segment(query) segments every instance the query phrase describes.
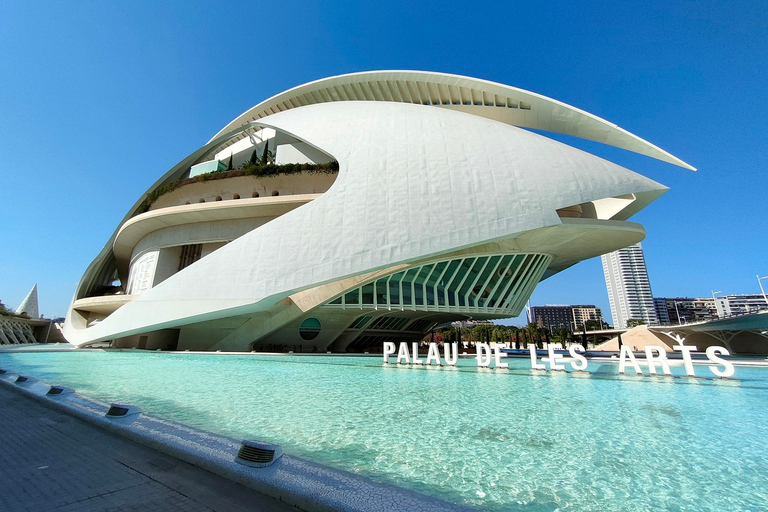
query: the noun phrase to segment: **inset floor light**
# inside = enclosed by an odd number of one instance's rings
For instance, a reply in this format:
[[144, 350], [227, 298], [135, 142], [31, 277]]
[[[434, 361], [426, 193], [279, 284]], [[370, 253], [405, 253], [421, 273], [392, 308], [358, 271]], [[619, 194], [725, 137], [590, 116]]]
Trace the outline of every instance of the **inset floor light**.
[[117, 419], [141, 413], [140, 409], [134, 406], [129, 405], [117, 404], [113, 403], [105, 415], [105, 417], [113, 419]]
[[280, 458], [283, 454], [282, 448], [278, 445], [252, 440], [243, 440], [242, 444], [235, 461], [241, 464], [252, 467], [265, 467], [271, 465]]

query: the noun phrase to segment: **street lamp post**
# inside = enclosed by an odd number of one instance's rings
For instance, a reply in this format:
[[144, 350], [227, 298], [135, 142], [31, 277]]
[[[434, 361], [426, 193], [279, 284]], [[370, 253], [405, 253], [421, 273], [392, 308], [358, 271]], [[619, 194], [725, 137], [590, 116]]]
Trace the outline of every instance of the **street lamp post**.
[[722, 291], [717, 291], [711, 290], [713, 299], [714, 307], [715, 305], [715, 309], [717, 312], [716, 300], [715, 295], [718, 294], [722, 293]]
[[766, 297], [766, 294], [762, 284], [762, 280], [768, 279], [768, 276], [762, 277], [760, 277], [757, 273], [757, 278], [763, 297], [766, 302], [767, 307], [768, 305], [768, 297]]

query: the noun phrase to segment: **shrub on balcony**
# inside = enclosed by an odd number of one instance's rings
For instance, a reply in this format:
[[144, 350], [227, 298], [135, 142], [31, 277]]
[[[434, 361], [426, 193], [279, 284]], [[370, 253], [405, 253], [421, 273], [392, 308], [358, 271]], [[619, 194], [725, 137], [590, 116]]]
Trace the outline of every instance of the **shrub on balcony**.
[[212, 172], [172, 182], [157, 188], [150, 192], [136, 211], [136, 215], [147, 212], [153, 203], [160, 197], [181, 187], [192, 183], [223, 179], [242, 176], [271, 177], [275, 176], [299, 174], [304, 172], [312, 174], [336, 174], [339, 169], [339, 164], [335, 160], [328, 163], [318, 164], [276, 164], [272, 163], [262, 164], [257, 160], [256, 162], [248, 161], [243, 164], [237, 169], [233, 170]]

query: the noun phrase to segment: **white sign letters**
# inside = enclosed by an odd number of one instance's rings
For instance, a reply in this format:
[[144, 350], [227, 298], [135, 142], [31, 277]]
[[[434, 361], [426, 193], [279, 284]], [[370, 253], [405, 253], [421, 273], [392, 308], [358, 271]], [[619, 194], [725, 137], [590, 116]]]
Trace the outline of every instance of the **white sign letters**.
[[[396, 346], [394, 342], [385, 342], [383, 346], [383, 363], [390, 363], [390, 356], [395, 356], [398, 364], [429, 366], [455, 366], [458, 359], [458, 343], [443, 344], [442, 357], [438, 343], [429, 343], [426, 359], [419, 358], [418, 343], [410, 344], [403, 342]], [[567, 356], [562, 350], [551, 344], [547, 346], [547, 355], [539, 360], [535, 345], [529, 344], [528, 348], [530, 355], [530, 366], [531, 370], [556, 371], [566, 371], [568, 365], [572, 371], [582, 372], [587, 370], [588, 364], [582, 345], [570, 345]], [[670, 360], [667, 351], [661, 346], [649, 345], [645, 347], [645, 358], [638, 359], [628, 346], [622, 345], [619, 355], [618, 373], [624, 375], [629, 367], [638, 375], [646, 375], [642, 366], [647, 365], [647, 375], [672, 375]], [[726, 348], [715, 346], [706, 348], [707, 361], [713, 364], [706, 366], [716, 378], [729, 378], [736, 372], [733, 363], [719, 356], [730, 355]], [[479, 368], [509, 369], [509, 364], [502, 361], [502, 351], [497, 347], [492, 347], [486, 343], [476, 343], [476, 363]], [[696, 377], [692, 353], [698, 349], [694, 346], [680, 344], [673, 347], [682, 359], [686, 377]]]

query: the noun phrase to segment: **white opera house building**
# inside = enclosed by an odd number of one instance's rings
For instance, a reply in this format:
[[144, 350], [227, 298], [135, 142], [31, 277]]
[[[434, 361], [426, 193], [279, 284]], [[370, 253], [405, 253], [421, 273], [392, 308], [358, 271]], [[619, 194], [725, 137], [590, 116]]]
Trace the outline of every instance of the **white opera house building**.
[[108, 341], [115, 347], [179, 350], [356, 352], [381, 349], [383, 342], [418, 340], [437, 324], [460, 319], [499, 319], [518, 315], [538, 282], [579, 262], [643, 240], [644, 227], [627, 220], [667, 190], [663, 185], [615, 164], [528, 130], [565, 134], [608, 144], [690, 169], [687, 163], [605, 120], [539, 94], [484, 80], [440, 73], [408, 71], [379, 71], [342, 75], [298, 86], [254, 106], [222, 129], [211, 140], [161, 176], [132, 207], [80, 280], [63, 329], [67, 339], [78, 347]]

